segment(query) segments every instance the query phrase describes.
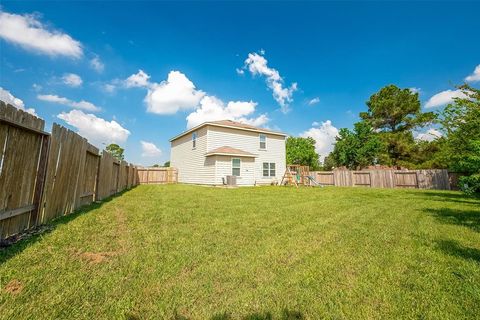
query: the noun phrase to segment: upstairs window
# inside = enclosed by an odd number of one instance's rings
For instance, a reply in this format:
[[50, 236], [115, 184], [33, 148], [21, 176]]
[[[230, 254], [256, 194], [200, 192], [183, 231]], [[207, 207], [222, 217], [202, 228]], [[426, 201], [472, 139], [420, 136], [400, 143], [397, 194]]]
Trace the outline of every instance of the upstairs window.
[[276, 176], [276, 172], [275, 163], [271, 163], [265, 162], [263, 164], [263, 177], [274, 177]]
[[196, 147], [197, 135], [195, 131], [192, 135], [192, 148], [195, 149]]
[[266, 135], [262, 134], [260, 134], [259, 137], [259, 143], [260, 141], [259, 145], [260, 149], [266, 149]]
[[238, 158], [233, 158], [232, 161], [232, 175], [235, 176], [240, 176], [240, 174], [241, 160]]

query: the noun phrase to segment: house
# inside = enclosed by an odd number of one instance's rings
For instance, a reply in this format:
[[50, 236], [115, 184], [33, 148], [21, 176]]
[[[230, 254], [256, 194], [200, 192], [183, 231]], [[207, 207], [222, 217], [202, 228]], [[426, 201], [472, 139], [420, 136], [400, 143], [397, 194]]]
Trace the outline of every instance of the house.
[[171, 166], [178, 168], [178, 181], [182, 183], [213, 185], [221, 185], [227, 176], [236, 176], [237, 185], [243, 185], [250, 186], [260, 184], [269, 184], [273, 182], [280, 182], [286, 167], [286, 153], [285, 144], [286, 134], [252, 126], [245, 124], [228, 120], [206, 122], [182, 133], [171, 139]]

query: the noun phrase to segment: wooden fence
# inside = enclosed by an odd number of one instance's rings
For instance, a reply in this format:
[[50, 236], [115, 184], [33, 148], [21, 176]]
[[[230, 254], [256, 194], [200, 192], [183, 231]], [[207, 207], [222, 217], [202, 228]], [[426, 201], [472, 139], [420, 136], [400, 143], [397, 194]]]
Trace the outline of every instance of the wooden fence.
[[323, 185], [340, 186], [360, 186], [380, 188], [394, 188], [398, 187], [407, 188], [432, 189], [447, 190], [456, 189], [451, 184], [452, 180], [447, 170], [441, 169], [431, 169], [427, 170], [376, 170], [354, 171], [346, 170], [324, 171], [311, 172], [311, 174], [319, 184]]
[[71, 213], [80, 207], [105, 198], [125, 189], [138, 184], [137, 167], [122, 161], [118, 161], [105, 151], [101, 153], [83, 137], [57, 124], [53, 125], [51, 134], [44, 131], [44, 121], [32, 115], [0, 101], [0, 239], [2, 239], [60, 216]]
[[138, 176], [138, 180], [139, 184], [157, 184], [176, 183], [178, 180], [178, 172], [176, 168], [169, 167], [147, 168], [142, 168], [137, 168]]

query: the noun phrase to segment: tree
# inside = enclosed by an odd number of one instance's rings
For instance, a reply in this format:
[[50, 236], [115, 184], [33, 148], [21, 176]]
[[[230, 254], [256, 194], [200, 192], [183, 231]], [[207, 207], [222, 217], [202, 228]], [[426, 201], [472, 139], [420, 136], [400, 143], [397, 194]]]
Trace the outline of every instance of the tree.
[[370, 97], [366, 103], [369, 111], [360, 113], [360, 117], [370, 125], [380, 136], [383, 141], [386, 145], [386, 152], [381, 159], [382, 163], [398, 165], [401, 160], [408, 161], [411, 155], [414, 140], [412, 130], [416, 128], [425, 126], [433, 122], [436, 118], [433, 112], [422, 113], [418, 93], [413, 92], [409, 89], [401, 89], [394, 85], [388, 85]]
[[115, 158], [119, 160], [124, 160], [124, 149], [122, 148], [117, 144], [111, 143], [113, 144], [110, 144], [104, 149], [109, 153]]
[[170, 167], [170, 161], [166, 161], [163, 166], [164, 167]]
[[298, 137], [288, 137], [286, 141], [286, 150], [287, 164], [293, 164], [309, 166], [313, 170], [319, 169], [319, 157], [315, 150], [315, 145], [316, 141], [310, 137], [306, 138]]
[[371, 126], [366, 122], [363, 121], [355, 123], [353, 132], [346, 128], [341, 129], [335, 145], [334, 150], [329, 157], [333, 157], [333, 162], [338, 166], [345, 166], [351, 169], [360, 169], [376, 163], [384, 147], [378, 135], [373, 130]]
[[324, 158], [323, 164], [321, 168], [321, 170], [325, 171], [329, 171], [333, 170], [334, 167], [337, 166], [334, 158], [332, 153], [329, 154], [329, 155]]
[[465, 84], [457, 88], [464, 93], [464, 98], [455, 98], [453, 103], [449, 104], [445, 108], [439, 115], [440, 121], [445, 138], [445, 146], [441, 152], [443, 158], [448, 159], [449, 168], [468, 175], [460, 180], [460, 186], [466, 191], [473, 193], [480, 193], [480, 90]]

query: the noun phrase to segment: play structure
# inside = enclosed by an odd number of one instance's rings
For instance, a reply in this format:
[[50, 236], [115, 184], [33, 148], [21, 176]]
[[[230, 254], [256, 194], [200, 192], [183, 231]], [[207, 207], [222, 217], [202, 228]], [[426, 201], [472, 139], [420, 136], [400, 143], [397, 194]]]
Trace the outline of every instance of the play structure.
[[322, 186], [317, 183], [315, 179], [310, 174], [309, 167], [300, 165], [287, 165], [285, 173], [282, 178], [281, 185], [288, 185], [297, 187], [302, 186]]

